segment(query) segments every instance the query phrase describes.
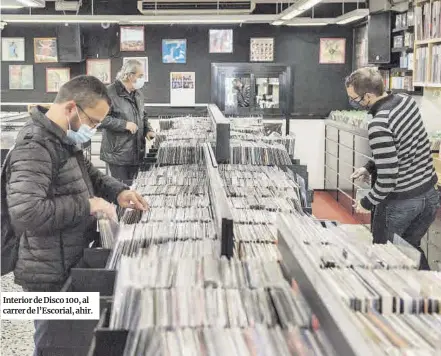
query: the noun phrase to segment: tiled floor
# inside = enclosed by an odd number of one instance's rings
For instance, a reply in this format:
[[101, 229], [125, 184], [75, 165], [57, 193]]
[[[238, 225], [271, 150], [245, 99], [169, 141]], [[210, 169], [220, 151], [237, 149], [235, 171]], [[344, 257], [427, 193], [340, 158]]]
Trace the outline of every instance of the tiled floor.
[[[33, 338], [34, 328], [32, 320], [1, 320], [1, 349], [0, 356], [31, 356], [33, 352]], [[13, 274], [11, 273], [1, 277], [1, 291], [8, 292], [18, 292], [22, 291], [22, 288], [14, 283]]]
[[339, 222], [343, 224], [359, 224], [359, 222], [339, 204], [333, 199], [331, 195], [326, 192], [320, 191], [316, 191], [314, 194], [314, 200], [312, 206], [313, 215], [317, 218], [320, 219], [334, 220]]

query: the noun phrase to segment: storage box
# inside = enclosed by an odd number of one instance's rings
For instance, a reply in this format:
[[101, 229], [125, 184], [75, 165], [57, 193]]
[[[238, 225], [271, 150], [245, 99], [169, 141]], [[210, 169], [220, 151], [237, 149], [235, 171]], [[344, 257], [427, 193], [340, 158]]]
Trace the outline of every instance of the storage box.
[[94, 331], [94, 336], [90, 345], [88, 356], [121, 356], [123, 355], [128, 335], [128, 330], [112, 330], [108, 328], [110, 319], [111, 304], [106, 309], [102, 310], [101, 318]]

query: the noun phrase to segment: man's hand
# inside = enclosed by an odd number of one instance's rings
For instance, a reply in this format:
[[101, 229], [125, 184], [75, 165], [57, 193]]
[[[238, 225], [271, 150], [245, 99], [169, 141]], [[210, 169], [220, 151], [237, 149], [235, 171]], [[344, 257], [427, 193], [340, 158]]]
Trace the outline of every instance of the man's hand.
[[89, 199], [90, 207], [90, 211], [91, 215], [97, 216], [98, 215], [103, 215], [107, 218], [113, 220], [117, 220], [117, 215], [116, 210], [114, 205], [101, 198], [94, 197]]
[[370, 175], [366, 168], [364, 167], [362, 167], [355, 170], [355, 172], [349, 177], [353, 180], [357, 180], [359, 179], [365, 182], [368, 182], [370, 177]]
[[360, 202], [361, 201], [357, 201], [353, 206], [355, 210], [356, 213], [361, 214], [369, 214], [370, 212], [371, 211], [364, 209], [366, 208], [363, 208]]
[[156, 134], [155, 133], [154, 131], [149, 131], [146, 136], [147, 139], [150, 140], [154, 139]]
[[135, 123], [131, 122], [127, 122], [126, 125], [126, 130], [130, 131], [133, 135], [134, 134], [137, 132], [138, 128], [138, 127]]
[[147, 201], [137, 192], [133, 190], [124, 190], [118, 195], [117, 200], [120, 207], [125, 208], [129, 208], [143, 211], [148, 209], [149, 207]]

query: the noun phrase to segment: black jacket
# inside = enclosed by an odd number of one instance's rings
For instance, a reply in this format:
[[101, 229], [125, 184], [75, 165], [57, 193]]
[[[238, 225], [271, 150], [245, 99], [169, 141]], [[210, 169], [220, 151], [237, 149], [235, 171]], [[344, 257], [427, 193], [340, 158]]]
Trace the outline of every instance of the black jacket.
[[[111, 164], [120, 165], [138, 165], [142, 160], [145, 154], [145, 139], [147, 132], [152, 131], [147, 119], [147, 115], [144, 111], [144, 98], [142, 93], [138, 90], [132, 93], [128, 92], [120, 81], [116, 80], [114, 83], [108, 86], [108, 93], [112, 101], [111, 110], [109, 114], [102, 123], [100, 127], [103, 129], [103, 136], [100, 155], [101, 160]], [[125, 129], [127, 122], [134, 122], [138, 127], [138, 131], [134, 134]]]
[[44, 115], [47, 110], [39, 107], [32, 112], [31, 119], [18, 134], [15, 147], [12, 151], [7, 169], [8, 181], [6, 190], [8, 209], [15, 232], [21, 239], [15, 272], [15, 282], [32, 291], [49, 291], [58, 290], [68, 277], [71, 268], [81, 260], [83, 249], [87, 246], [91, 236], [96, 229], [96, 220], [90, 214], [89, 198], [95, 195], [115, 203], [119, 193], [128, 187], [114, 179], [103, 174], [84, 158], [82, 151], [68, 138], [63, 130]]

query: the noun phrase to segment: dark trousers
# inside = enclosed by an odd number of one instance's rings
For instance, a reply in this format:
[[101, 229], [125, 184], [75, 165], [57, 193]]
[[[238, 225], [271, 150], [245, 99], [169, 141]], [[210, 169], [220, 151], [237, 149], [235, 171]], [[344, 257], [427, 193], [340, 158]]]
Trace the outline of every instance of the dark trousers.
[[109, 169], [111, 173], [111, 176], [117, 179], [130, 186], [132, 182], [138, 171], [139, 167], [135, 165], [120, 165], [108, 164]]
[[[54, 343], [48, 329], [49, 327], [49, 320], [34, 320], [34, 326], [35, 330], [34, 335], [34, 342], [35, 346], [33, 356], [41, 356], [45, 348], [49, 347]], [[57, 292], [61, 290], [61, 287], [54, 287], [52, 291]], [[31, 292], [35, 291], [27, 288], [23, 288], [23, 292]]]
[[426, 257], [421, 247], [421, 240], [427, 232], [430, 226], [435, 220], [437, 211], [440, 206], [440, 194], [435, 188], [431, 188], [428, 192], [417, 197], [404, 200], [392, 200], [383, 202], [374, 208], [372, 224], [373, 243], [386, 243], [388, 240], [393, 241], [394, 233], [401, 237], [414, 247], [421, 252], [420, 269], [429, 270], [430, 268]]

